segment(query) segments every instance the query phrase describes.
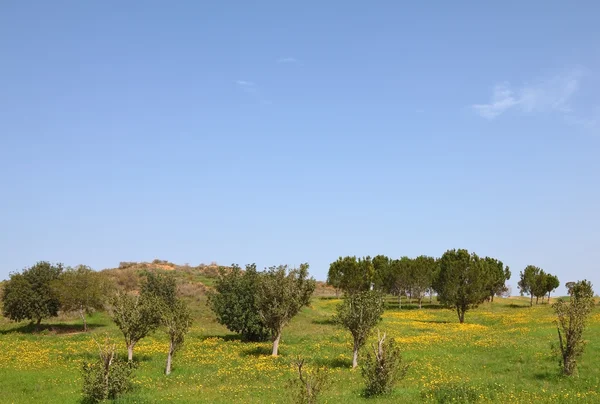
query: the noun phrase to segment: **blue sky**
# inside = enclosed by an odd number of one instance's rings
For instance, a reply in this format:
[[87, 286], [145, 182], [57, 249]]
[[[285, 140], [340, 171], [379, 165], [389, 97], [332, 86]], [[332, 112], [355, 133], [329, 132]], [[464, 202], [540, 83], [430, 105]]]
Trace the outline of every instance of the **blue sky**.
[[503, 260], [513, 270], [513, 294], [519, 271], [531, 263], [568, 281], [589, 278], [600, 291], [600, 179], [600, 68], [598, 2], [430, 2], [296, 2], [153, 2], [5, 1], [0, 4], [0, 279], [39, 260], [89, 265], [97, 269], [117, 266], [119, 262], [164, 259], [180, 263], [298, 264], [307, 260], [316, 279], [325, 279], [329, 263], [341, 255], [438, 256], [449, 248], [463, 248]]

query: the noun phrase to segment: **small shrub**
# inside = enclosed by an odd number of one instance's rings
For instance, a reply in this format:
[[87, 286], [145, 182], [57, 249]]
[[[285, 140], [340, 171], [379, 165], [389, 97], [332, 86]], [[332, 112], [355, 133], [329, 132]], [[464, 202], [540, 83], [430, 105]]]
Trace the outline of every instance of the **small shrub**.
[[89, 403], [96, 403], [108, 399], [114, 399], [132, 388], [132, 380], [134, 366], [132, 361], [126, 362], [117, 357], [115, 351], [115, 345], [110, 343], [107, 337], [104, 346], [98, 344], [99, 350], [99, 359], [90, 363], [84, 362], [82, 367], [83, 379], [83, 390], [84, 402]]
[[400, 350], [396, 345], [393, 339], [386, 340], [386, 333], [381, 338], [378, 334], [378, 341], [377, 346], [372, 345], [372, 352], [367, 352], [365, 361], [362, 367], [362, 375], [366, 382], [365, 395], [368, 397], [390, 393], [396, 383], [406, 375], [409, 365], [404, 363], [401, 356]]
[[560, 300], [552, 305], [557, 316], [556, 320], [559, 342], [559, 362], [561, 370], [564, 375], [569, 376], [576, 372], [577, 364], [577, 360], [582, 354], [584, 350], [585, 344], [583, 337], [583, 333], [586, 327], [587, 319], [593, 309], [594, 305], [592, 285], [589, 281], [585, 280], [568, 286], [570, 297], [568, 302]]
[[318, 399], [321, 393], [328, 385], [328, 376], [326, 368], [318, 368], [312, 372], [307, 372], [303, 371], [304, 359], [297, 358], [299, 360], [295, 363], [298, 373], [298, 378], [291, 381], [289, 386], [292, 391], [292, 402], [298, 404], [314, 404], [318, 402]]

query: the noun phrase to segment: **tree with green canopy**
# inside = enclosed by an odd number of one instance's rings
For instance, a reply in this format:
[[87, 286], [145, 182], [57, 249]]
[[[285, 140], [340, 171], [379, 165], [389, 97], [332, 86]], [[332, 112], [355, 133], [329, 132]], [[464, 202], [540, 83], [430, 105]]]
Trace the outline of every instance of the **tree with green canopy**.
[[356, 368], [358, 364], [358, 355], [359, 351], [365, 344], [373, 329], [381, 319], [384, 309], [384, 304], [383, 295], [377, 291], [364, 291], [345, 296], [343, 302], [338, 306], [335, 320], [340, 326], [346, 329], [351, 333], [353, 340], [353, 358], [352, 367]]
[[348, 257], [341, 257], [336, 261], [330, 264], [327, 281], [328, 284], [336, 288], [344, 291], [344, 293], [351, 294], [370, 289], [374, 280], [375, 270], [371, 258], [368, 256], [364, 258]]
[[482, 259], [482, 264], [484, 265], [488, 280], [486, 281], [488, 292], [489, 300], [493, 302], [495, 296], [500, 295], [507, 290], [506, 283], [511, 278], [511, 273], [508, 266], [504, 266], [503, 262], [494, 258], [486, 257]]
[[530, 306], [533, 306], [533, 299], [535, 291], [536, 285], [536, 279], [539, 275], [542, 270], [538, 267], [532, 265], [528, 265], [524, 270], [520, 272], [520, 279], [518, 285], [521, 295], [527, 294], [530, 295]]
[[288, 271], [287, 265], [281, 265], [277, 267], [271, 267], [266, 271], [262, 273], [258, 285], [257, 304], [258, 312], [262, 319], [265, 328], [269, 330], [273, 344], [272, 356], [276, 357], [283, 329], [290, 321], [303, 307], [308, 305], [316, 284], [314, 278], [309, 278], [308, 270], [309, 264], [301, 264], [299, 268]]
[[560, 286], [560, 282], [557, 276], [549, 274], [547, 275], [546, 281], [545, 288], [547, 293], [548, 303], [550, 303], [550, 299], [551, 293], [555, 290]]
[[455, 308], [460, 322], [463, 323], [465, 314], [469, 309], [475, 308], [484, 301], [488, 297], [487, 280], [487, 275], [480, 259], [475, 253], [471, 254], [465, 249], [447, 250], [440, 259], [439, 264], [439, 271], [434, 282], [434, 288], [437, 292], [439, 301], [444, 305]]
[[54, 282], [58, 280], [63, 270], [62, 264], [52, 264], [45, 261], [41, 261], [30, 267], [25, 269], [20, 273], [10, 273], [10, 279], [5, 283], [2, 299], [4, 316], [14, 321], [29, 320], [36, 323], [37, 328], [43, 319], [57, 316], [60, 309], [60, 298], [53, 286]]
[[87, 325], [86, 316], [92, 313], [96, 310], [102, 310], [105, 305], [109, 291], [108, 285], [104, 276], [100, 273], [94, 271], [89, 267], [84, 265], [80, 265], [75, 268], [67, 268], [54, 283], [54, 288], [58, 295], [61, 303], [61, 310], [65, 312], [77, 312], [82, 319], [84, 332], [87, 332]]
[[208, 292], [208, 305], [216, 316], [218, 322], [226, 327], [231, 331], [240, 334], [244, 341], [265, 341], [269, 339], [270, 333], [259, 313], [258, 302], [258, 296], [260, 276], [255, 264], [246, 265], [244, 272], [238, 265], [234, 264], [231, 268], [221, 268], [213, 290]]
[[160, 324], [161, 318], [160, 313], [157, 309], [158, 302], [157, 299], [143, 293], [137, 296], [120, 291], [112, 301], [112, 317], [116, 324], [123, 334], [128, 351], [128, 359], [130, 362], [133, 358], [133, 351], [136, 344], [141, 340], [157, 329]]
[[412, 297], [416, 297], [420, 308], [422, 308], [422, 301], [427, 291], [432, 287], [433, 277], [437, 264], [435, 258], [422, 255], [412, 260], [409, 272], [409, 281]]

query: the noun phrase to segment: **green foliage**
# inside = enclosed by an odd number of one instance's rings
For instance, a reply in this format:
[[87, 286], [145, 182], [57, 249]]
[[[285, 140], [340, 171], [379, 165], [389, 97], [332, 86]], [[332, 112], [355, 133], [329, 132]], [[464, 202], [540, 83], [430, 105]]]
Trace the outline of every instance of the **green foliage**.
[[41, 261], [19, 273], [11, 273], [9, 281], [5, 283], [3, 297], [3, 315], [15, 321], [21, 321], [27, 319], [34, 321], [39, 325], [42, 319], [57, 316], [60, 308], [60, 301], [58, 295], [52, 286], [54, 282], [58, 279], [63, 269], [62, 264], [51, 265], [49, 262]]
[[337, 289], [341, 289], [346, 293], [351, 294], [370, 289], [372, 283], [375, 279], [375, 269], [370, 257], [360, 258], [346, 256], [348, 257], [341, 257], [336, 261], [330, 264], [328, 274], [327, 283]]
[[388, 278], [389, 277], [390, 267], [392, 260], [388, 257], [384, 255], [378, 255], [373, 257], [372, 261], [374, 273], [373, 277], [373, 281], [375, 289], [378, 290], [385, 291]]
[[406, 293], [410, 288], [410, 282], [412, 266], [412, 260], [407, 257], [401, 257], [403, 258], [392, 260], [390, 263], [388, 271], [385, 278], [385, 286], [382, 290], [397, 296], [400, 305], [402, 295]]
[[546, 278], [545, 286], [545, 290], [548, 295], [548, 299], [550, 298], [550, 294], [556, 289], [560, 286], [560, 282], [557, 276], [549, 274], [548, 274]]
[[520, 279], [518, 285], [521, 295], [529, 294], [531, 298], [530, 305], [533, 305], [533, 299], [536, 286], [536, 278], [538, 278], [542, 270], [538, 267], [532, 265], [528, 265], [524, 270], [520, 272]]
[[386, 333], [382, 336], [378, 336], [377, 346], [372, 345], [372, 351], [367, 351], [366, 357], [364, 363], [361, 368], [361, 373], [366, 383], [365, 394], [368, 397], [381, 395], [390, 393], [393, 389], [396, 383], [406, 375], [409, 365], [404, 363], [399, 348], [395, 343], [394, 339], [386, 339]]
[[112, 317], [114, 321], [123, 334], [128, 350], [128, 359], [131, 361], [133, 357], [133, 350], [137, 342], [151, 333], [159, 326], [161, 319], [160, 313], [157, 309], [158, 300], [146, 294], [136, 296], [122, 292], [117, 294], [112, 303]]
[[592, 285], [589, 281], [585, 280], [573, 284], [570, 290], [570, 298], [568, 302], [560, 300], [552, 305], [557, 316], [557, 328], [559, 341], [560, 355], [559, 361], [563, 374], [570, 376], [576, 371], [577, 365], [577, 359], [583, 354], [585, 343], [583, 336], [587, 320], [594, 306]]
[[292, 395], [292, 402], [296, 404], [315, 404], [319, 402], [319, 398], [322, 392], [329, 384], [329, 378], [326, 368], [317, 368], [311, 372], [303, 371], [304, 359], [298, 359], [295, 364], [298, 372], [298, 378], [290, 381], [289, 385]]
[[246, 265], [246, 270], [242, 271], [235, 263], [230, 270], [221, 269], [219, 277], [215, 284], [214, 291], [208, 294], [208, 304], [216, 316], [218, 322], [226, 327], [231, 331], [241, 334], [242, 338], [247, 341], [264, 341], [269, 339], [270, 334], [263, 320], [260, 316], [257, 297], [260, 279], [260, 274], [256, 271], [256, 264]]
[[309, 264], [301, 264], [299, 268], [288, 271], [287, 265], [272, 267], [261, 275], [258, 285], [257, 305], [259, 314], [265, 327], [269, 331], [273, 341], [273, 356], [277, 356], [279, 342], [283, 328], [299, 312], [301, 308], [309, 304], [311, 296], [315, 289], [316, 283], [314, 279], [308, 277]]
[[82, 390], [84, 398], [83, 402], [92, 403], [96, 403], [108, 399], [114, 399], [132, 388], [132, 381], [134, 366], [132, 362], [126, 362], [122, 360], [116, 355], [114, 344], [110, 344], [107, 338], [103, 347], [98, 344], [99, 350], [99, 358], [93, 362], [83, 362], [82, 366], [83, 386]]
[[373, 329], [381, 319], [384, 309], [384, 302], [382, 294], [376, 291], [365, 291], [346, 296], [342, 304], [338, 305], [335, 321], [341, 326], [349, 331], [353, 338], [353, 368], [357, 367], [358, 353], [359, 349], [364, 346]]
[[171, 373], [171, 369], [172, 359], [176, 352], [180, 349], [184, 342], [185, 336], [188, 332], [191, 326], [192, 320], [191, 314], [185, 302], [180, 299], [176, 299], [170, 304], [166, 304], [163, 302], [160, 309], [161, 315], [161, 323], [166, 329], [170, 342], [169, 349], [165, 371], [167, 375]]
[[427, 291], [431, 288], [434, 274], [436, 273], [437, 265], [435, 258], [426, 256], [420, 256], [410, 261], [407, 283], [411, 291], [411, 297], [416, 297], [419, 303], [419, 307], [421, 308], [421, 302]]
[[464, 316], [466, 311], [476, 307], [488, 297], [488, 290], [487, 285], [488, 279], [485, 267], [482, 263], [480, 258], [475, 254], [470, 254], [466, 249], [453, 250], [444, 253], [440, 260], [440, 265], [438, 274], [434, 282], [434, 288], [438, 294], [438, 300], [445, 305], [456, 309], [460, 323], [464, 323]]
[[[150, 271], [146, 271], [142, 274], [146, 277], [145, 282], [142, 283], [141, 292], [142, 295], [151, 296], [162, 301], [167, 305], [173, 305], [177, 298], [177, 286], [176, 281], [173, 275]], [[157, 262], [161, 260], [153, 260]]]
[[482, 261], [487, 278], [486, 285], [489, 297], [493, 302], [494, 296], [499, 296], [507, 290], [506, 283], [511, 278], [511, 273], [508, 266], [504, 266], [503, 262], [494, 258], [485, 257]]
[[104, 308], [106, 297], [109, 293], [109, 289], [104, 277], [99, 273], [84, 265], [80, 265], [74, 269], [68, 267], [53, 284], [54, 289], [59, 297], [61, 304], [61, 310], [65, 312], [78, 312], [83, 319], [84, 331], [87, 331], [87, 324], [85, 315]]

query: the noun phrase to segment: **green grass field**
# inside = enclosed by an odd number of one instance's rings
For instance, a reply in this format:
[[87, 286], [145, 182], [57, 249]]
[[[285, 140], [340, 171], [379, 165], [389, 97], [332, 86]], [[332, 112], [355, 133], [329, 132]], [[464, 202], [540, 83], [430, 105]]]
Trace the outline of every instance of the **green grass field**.
[[[411, 366], [406, 378], [397, 387], [392, 395], [369, 400], [362, 396], [363, 383], [359, 370], [351, 370], [351, 342], [349, 334], [332, 324], [331, 317], [339, 300], [314, 297], [311, 307], [304, 309], [285, 330], [278, 359], [270, 357], [270, 343], [244, 343], [217, 323], [203, 301], [194, 307], [195, 322], [183, 349], [175, 358], [173, 374], [167, 378], [163, 373], [167, 349], [167, 337], [159, 331], [136, 346], [134, 357], [139, 363], [135, 379], [136, 389], [117, 401], [131, 403], [171, 401], [184, 402], [258, 402], [273, 403], [288, 402], [290, 390], [285, 387], [295, 374], [291, 364], [298, 354], [307, 359], [307, 367], [327, 367], [332, 385], [323, 394], [323, 402], [450, 402], [461, 397], [480, 402], [600, 402], [600, 310], [594, 310], [585, 335], [588, 342], [585, 354], [579, 364], [579, 375], [568, 379], [558, 376], [558, 362], [551, 352], [551, 345], [557, 341], [552, 308], [547, 305], [528, 307], [528, 301], [520, 299], [498, 299], [466, 314], [466, 324], [460, 326], [454, 312], [435, 305], [421, 309], [390, 307], [378, 328], [397, 340]], [[89, 334], [79, 333], [80, 321], [67, 319], [46, 323], [45, 331], [33, 334], [26, 325], [0, 320], [0, 401], [10, 403], [73, 403], [81, 400], [81, 362], [95, 357], [97, 350], [90, 334], [101, 340], [106, 332], [118, 342], [121, 354], [127, 353], [120, 333], [106, 314], [98, 313], [89, 320], [92, 330]]]

